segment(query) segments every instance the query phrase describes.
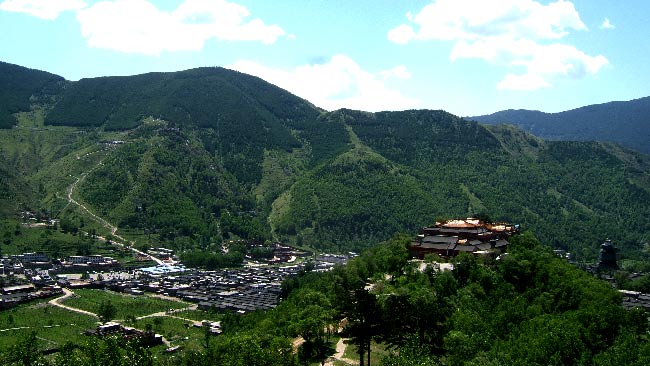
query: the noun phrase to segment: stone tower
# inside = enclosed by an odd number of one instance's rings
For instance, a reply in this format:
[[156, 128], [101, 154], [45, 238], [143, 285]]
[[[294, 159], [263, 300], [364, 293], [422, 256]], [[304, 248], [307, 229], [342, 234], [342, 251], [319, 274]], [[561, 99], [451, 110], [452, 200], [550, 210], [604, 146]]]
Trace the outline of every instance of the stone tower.
[[613, 245], [611, 240], [607, 239], [601, 246], [598, 259], [598, 270], [618, 269], [616, 254], [617, 249]]

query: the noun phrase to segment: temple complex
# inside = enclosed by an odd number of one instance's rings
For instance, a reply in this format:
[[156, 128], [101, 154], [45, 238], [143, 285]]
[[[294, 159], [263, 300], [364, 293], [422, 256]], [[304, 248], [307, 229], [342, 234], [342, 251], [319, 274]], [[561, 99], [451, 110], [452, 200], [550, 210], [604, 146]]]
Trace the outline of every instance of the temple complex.
[[478, 254], [495, 253], [500, 253], [505, 251], [508, 245], [508, 237], [519, 232], [519, 225], [515, 225], [503, 223], [489, 223], [473, 218], [450, 220], [443, 222], [436, 222], [433, 226], [423, 228], [410, 246], [410, 252], [413, 257], [422, 258], [427, 254], [434, 253], [446, 258], [454, 257], [462, 252]]

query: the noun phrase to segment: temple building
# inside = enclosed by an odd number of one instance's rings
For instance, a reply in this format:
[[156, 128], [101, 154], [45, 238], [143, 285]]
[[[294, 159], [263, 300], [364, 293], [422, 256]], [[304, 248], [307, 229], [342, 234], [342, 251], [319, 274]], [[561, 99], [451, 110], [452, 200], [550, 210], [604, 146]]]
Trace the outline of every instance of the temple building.
[[443, 222], [436, 222], [433, 226], [423, 228], [410, 246], [410, 252], [413, 257], [422, 258], [427, 254], [434, 253], [446, 258], [454, 257], [462, 252], [480, 254], [505, 252], [508, 245], [508, 237], [519, 232], [519, 225], [515, 225], [503, 223], [489, 223], [473, 218], [468, 218], [463, 220], [451, 220]]

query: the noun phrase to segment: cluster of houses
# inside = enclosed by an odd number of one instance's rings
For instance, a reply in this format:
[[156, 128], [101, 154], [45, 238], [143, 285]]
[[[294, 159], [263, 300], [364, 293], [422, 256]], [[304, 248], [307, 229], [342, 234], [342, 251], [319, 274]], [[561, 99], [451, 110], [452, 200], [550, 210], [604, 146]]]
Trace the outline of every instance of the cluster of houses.
[[[256, 310], [265, 310], [275, 307], [278, 303], [283, 279], [305, 269], [305, 262], [281, 266], [271, 266], [225, 269], [210, 271], [195, 270], [177, 267], [183, 271], [176, 273], [162, 273], [165, 271], [139, 271], [139, 275], [135, 278], [126, 280], [115, 277], [107, 278], [101, 281], [88, 282], [88, 286], [100, 286], [116, 291], [134, 294], [155, 293], [175, 297], [190, 302], [197, 303], [199, 308], [203, 310], [229, 311], [244, 313]], [[324, 257], [314, 262], [314, 271], [326, 271], [332, 268], [336, 263], [346, 260], [349, 256], [340, 255]]]
[[99, 255], [80, 255], [70, 256], [60, 259], [52, 259], [44, 253], [40, 252], [30, 252], [17, 255], [6, 256], [0, 259], [0, 273], [5, 275], [18, 274], [23, 274], [26, 269], [47, 269], [54, 273], [77, 272], [87, 270], [109, 270], [120, 267], [120, 263], [113, 258]]
[[34, 227], [43, 226], [41, 227], [52, 226], [59, 223], [59, 220], [50, 218], [48, 212], [36, 212], [25, 210], [27, 211], [21, 211], [20, 216], [22, 220], [23, 226]]
[[490, 223], [472, 218], [451, 220], [443, 222], [437, 222], [432, 226], [423, 228], [410, 245], [410, 252], [413, 257], [422, 259], [426, 254], [436, 254], [445, 258], [454, 257], [461, 253], [486, 254], [498, 254], [506, 251], [508, 244], [508, 238], [512, 235], [519, 233], [519, 225], [500, 223]]
[[642, 308], [650, 313], [650, 294], [647, 294], [635, 291], [620, 290], [619, 292], [622, 294], [623, 300], [623, 306], [627, 309]]
[[49, 285], [38, 287], [31, 283], [27, 284], [18, 284], [0, 288], [0, 309], [8, 309], [23, 303], [37, 299], [47, 298], [59, 295], [63, 293], [61, 287], [54, 285]]
[[103, 256], [99, 255], [85, 255], [83, 256], [77, 255], [75, 256], [69, 256], [60, 262], [61, 267], [61, 271], [64, 272], [68, 269], [97, 269], [101, 270], [103, 269], [120, 268], [120, 263], [116, 260], [110, 257]]
[[52, 268], [52, 263], [47, 255], [41, 252], [31, 252], [17, 255], [6, 256], [2, 258], [2, 269], [5, 274], [9, 274], [12, 272], [15, 274], [24, 273], [25, 269], [34, 268]]
[[[179, 298], [186, 301], [197, 303], [200, 309], [244, 313], [256, 310], [270, 309], [279, 304], [282, 280], [305, 269], [307, 261], [294, 262], [295, 254], [286, 248], [279, 256], [288, 261], [281, 265], [253, 266], [242, 268], [207, 271], [186, 268], [182, 266], [160, 266], [152, 268], [134, 270], [128, 277], [119, 272], [107, 271], [93, 279], [79, 280], [72, 280], [60, 275], [50, 278], [49, 274], [53, 270], [27, 269], [23, 271], [26, 281], [1, 288], [0, 307], [7, 308], [34, 299], [62, 294], [61, 287], [76, 288], [105, 288], [120, 292], [134, 294], [155, 293]], [[344, 263], [353, 255], [337, 255], [328, 254], [319, 256], [309, 265], [312, 271], [327, 271], [337, 264]], [[69, 258], [70, 265], [87, 265], [95, 263], [105, 263], [106, 259], [99, 256], [74, 256]], [[25, 253], [10, 260], [15, 261], [20, 260], [32, 263], [45, 263], [46, 257], [41, 253]]]

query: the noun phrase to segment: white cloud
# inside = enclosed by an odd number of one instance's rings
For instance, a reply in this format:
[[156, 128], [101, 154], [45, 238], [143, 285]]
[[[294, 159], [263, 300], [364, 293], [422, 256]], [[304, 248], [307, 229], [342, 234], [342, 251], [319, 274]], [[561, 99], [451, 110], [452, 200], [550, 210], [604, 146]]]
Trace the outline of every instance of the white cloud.
[[408, 43], [411, 39], [415, 38], [416, 35], [412, 27], [408, 25], [401, 25], [389, 31], [388, 35], [388, 39], [393, 42], [399, 44], [404, 44]]
[[419, 101], [406, 97], [399, 91], [388, 87], [385, 82], [387, 78], [394, 77], [403, 79], [411, 76], [403, 65], [375, 74], [364, 70], [352, 59], [344, 55], [336, 55], [326, 62], [318, 64], [310, 64], [299, 66], [292, 70], [285, 70], [267, 67], [252, 61], [241, 60], [227, 67], [231, 69], [261, 77], [265, 80], [308, 100], [317, 106], [329, 110], [348, 108], [368, 111], [399, 110], [415, 108], [419, 105]]
[[82, 0], [5, 0], [0, 5], [0, 10], [23, 13], [46, 20], [55, 20], [62, 12], [79, 10], [87, 6], [86, 2]]
[[81, 31], [90, 47], [110, 49], [128, 53], [138, 53], [156, 56], [162, 52], [195, 51], [202, 49], [207, 41], [211, 39], [226, 41], [256, 41], [271, 45], [280, 37], [285, 35], [285, 31], [277, 25], [267, 25], [260, 19], [247, 20], [251, 13], [243, 6], [223, 0], [186, 0], [171, 12], [160, 10], [148, 0], [116, 0], [100, 2], [78, 12], [77, 19], [81, 26]]
[[616, 28], [614, 24], [612, 24], [608, 18], [605, 18], [599, 27], [601, 29], [614, 29]]
[[379, 73], [382, 78], [384, 79], [388, 79], [392, 77], [399, 79], [405, 80], [406, 79], [410, 79], [412, 75], [411, 74], [404, 65], [400, 65], [388, 70], [384, 70]]
[[399, 25], [388, 32], [388, 39], [399, 44], [404, 44], [414, 41], [425, 41], [434, 40], [455, 42], [449, 57], [452, 61], [471, 58], [480, 59], [493, 64], [524, 71], [518, 74], [510, 72], [497, 85], [497, 89], [532, 90], [552, 86], [552, 82], [564, 77], [577, 78], [596, 73], [609, 62], [603, 55], [591, 56], [570, 45], [557, 42], [571, 31], [587, 31], [586, 27], [572, 3], [568, 1], [560, 0], [544, 5], [534, 0], [438, 0], [426, 6], [417, 14], [407, 13], [408, 24]]

